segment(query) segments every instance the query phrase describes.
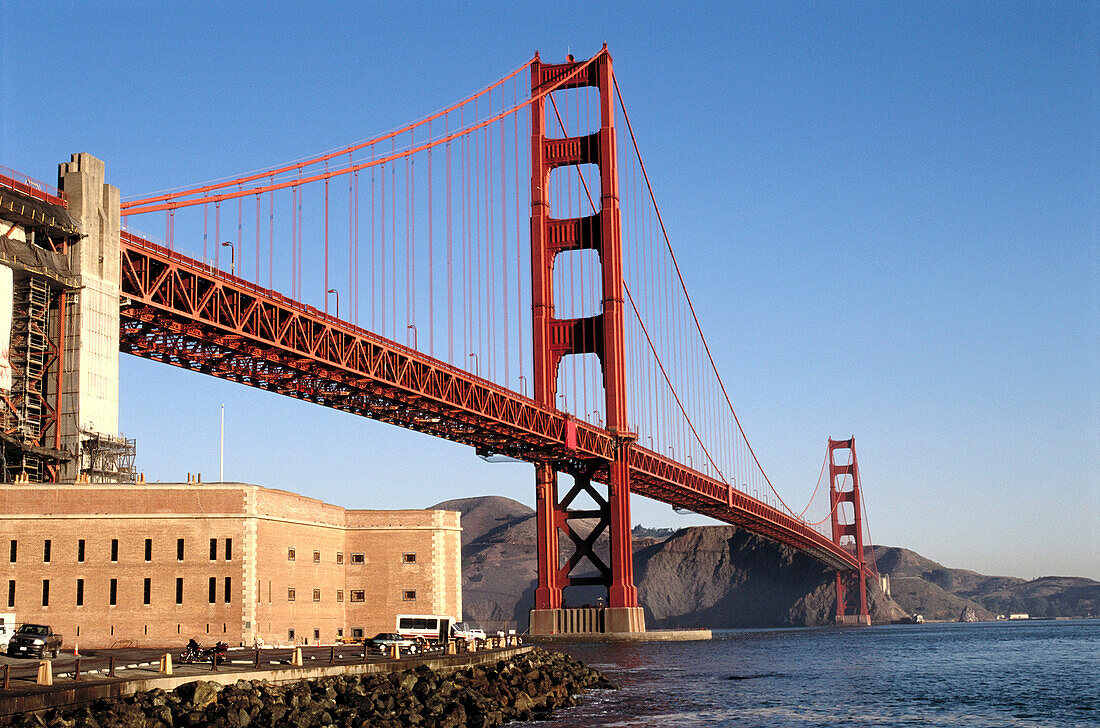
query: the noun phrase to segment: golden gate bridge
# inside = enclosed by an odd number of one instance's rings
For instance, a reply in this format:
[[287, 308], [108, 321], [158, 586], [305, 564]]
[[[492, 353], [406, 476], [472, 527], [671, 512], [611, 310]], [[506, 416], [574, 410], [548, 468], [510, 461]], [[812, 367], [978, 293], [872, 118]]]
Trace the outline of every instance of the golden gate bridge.
[[[878, 574], [863, 547], [869, 543], [853, 439], [828, 441], [825, 462], [808, 504], [796, 511], [777, 493], [744, 433], [689, 295], [606, 47], [589, 60], [547, 64], [537, 56], [475, 94], [399, 129], [296, 162], [121, 202], [121, 351], [332, 407], [534, 464], [539, 561], [532, 631], [559, 631], [564, 589], [592, 584], [608, 588], [608, 632], [645, 630], [632, 573], [630, 494], [635, 493], [745, 528], [807, 553], [836, 571], [837, 622], [868, 623], [865, 579]], [[611, 547], [606, 560], [595, 544], [606, 533]], [[138, 231], [164, 226], [162, 240]], [[26, 194], [65, 196], [24, 185]]]

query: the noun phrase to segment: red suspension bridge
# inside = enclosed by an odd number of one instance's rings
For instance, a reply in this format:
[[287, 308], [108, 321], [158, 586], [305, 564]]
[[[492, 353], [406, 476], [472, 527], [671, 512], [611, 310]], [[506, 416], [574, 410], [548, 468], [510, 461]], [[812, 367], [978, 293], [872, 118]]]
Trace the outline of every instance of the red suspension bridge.
[[[556, 631], [565, 588], [585, 583], [608, 588], [608, 631], [644, 630], [632, 574], [629, 495], [635, 493], [740, 526], [805, 552], [837, 571], [837, 619], [867, 620], [865, 579], [876, 570], [863, 556], [866, 532], [854, 442], [829, 440], [825, 466], [808, 506], [795, 511], [777, 494], [745, 436], [687, 292], [606, 48], [589, 60], [546, 65], [537, 56], [482, 91], [400, 129], [311, 158], [227, 179], [122, 202], [121, 350], [394, 424], [535, 464], [539, 563], [533, 631]], [[606, 560], [596, 543], [606, 533], [611, 547]], [[858, 599], [849, 606], [845, 584], [856, 583]], [[136, 230], [163, 228], [162, 241]]]

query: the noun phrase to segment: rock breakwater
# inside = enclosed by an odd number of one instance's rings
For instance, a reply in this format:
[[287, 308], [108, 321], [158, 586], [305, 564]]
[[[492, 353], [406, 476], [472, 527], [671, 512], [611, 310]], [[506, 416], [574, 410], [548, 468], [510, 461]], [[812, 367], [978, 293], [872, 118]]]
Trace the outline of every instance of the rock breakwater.
[[244, 681], [225, 686], [205, 681], [190, 682], [168, 692], [158, 689], [123, 698], [101, 699], [90, 705], [50, 710], [39, 714], [18, 716], [9, 725], [13, 728], [189, 728], [193, 727], [234, 728], [314, 728], [322, 726], [396, 728], [492, 728], [513, 720], [528, 720], [548, 716], [553, 710], [575, 704], [577, 694], [587, 689], [612, 687], [601, 674], [561, 653], [538, 649], [492, 665], [463, 668], [446, 674], [425, 667], [385, 674], [350, 674], [278, 684], [260, 680]]

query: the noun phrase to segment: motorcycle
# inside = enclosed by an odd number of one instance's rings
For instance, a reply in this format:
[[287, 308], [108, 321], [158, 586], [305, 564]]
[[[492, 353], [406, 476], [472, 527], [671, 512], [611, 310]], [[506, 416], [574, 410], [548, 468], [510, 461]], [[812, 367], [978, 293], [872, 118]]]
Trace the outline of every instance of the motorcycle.
[[208, 660], [220, 664], [226, 661], [228, 648], [228, 644], [224, 642], [217, 642], [213, 647], [205, 648], [195, 640], [191, 639], [179, 658], [180, 663], [203, 662]]

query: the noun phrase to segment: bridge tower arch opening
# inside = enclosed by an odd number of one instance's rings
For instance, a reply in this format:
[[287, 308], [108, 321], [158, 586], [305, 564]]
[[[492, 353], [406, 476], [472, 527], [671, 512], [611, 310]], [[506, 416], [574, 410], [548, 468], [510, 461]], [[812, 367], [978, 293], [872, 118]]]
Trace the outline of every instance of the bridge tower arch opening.
[[[534, 399], [548, 408], [556, 407], [558, 365], [566, 355], [595, 354], [600, 360], [603, 378], [605, 426], [616, 442], [611, 462], [574, 460], [541, 462], [536, 465], [536, 501], [538, 544], [538, 582], [531, 619], [531, 633], [573, 632], [573, 615], [564, 608], [563, 591], [566, 587], [596, 584], [607, 588], [607, 607], [592, 620], [582, 614], [579, 621], [584, 631], [644, 632], [644, 613], [638, 604], [632, 566], [629, 453], [635, 439], [627, 420], [622, 249], [613, 96], [612, 61], [606, 46], [589, 61], [575, 61], [571, 56], [563, 64], [544, 64], [537, 55], [531, 65], [531, 169], [531, 241]], [[555, 317], [553, 274], [555, 259], [559, 254], [592, 249], [598, 254], [602, 288], [599, 313], [575, 318]], [[548, 135], [545, 89], [559, 82], [558, 89], [595, 89], [600, 105], [600, 129], [582, 136]], [[551, 172], [557, 168], [596, 165], [599, 173], [599, 204], [590, 216], [569, 217], [555, 215], [550, 204]], [[609, 563], [604, 563], [592, 547], [605, 531], [610, 541]], [[573, 477], [573, 486], [559, 499], [557, 476], [562, 471]], [[596, 576], [572, 576], [571, 571], [583, 561], [595, 567]], [[584, 518], [597, 525], [583, 534], [571, 522]], [[583, 493], [596, 504], [594, 508], [572, 508]], [[598, 471], [607, 488], [605, 498], [592, 484]], [[562, 544], [572, 544], [573, 553], [562, 564]]]
[[[866, 579], [869, 568], [864, 552], [862, 502], [859, 472], [853, 436], [847, 440], [828, 440], [828, 460], [830, 476], [830, 498], [832, 539], [836, 545], [851, 550], [858, 564], [854, 575], [850, 572], [836, 571], [835, 582], [837, 608], [835, 622], [841, 625], [871, 625], [867, 601]], [[847, 586], [855, 580], [858, 597], [858, 613], [849, 614]], [[841, 516], [850, 512], [850, 520]]]

